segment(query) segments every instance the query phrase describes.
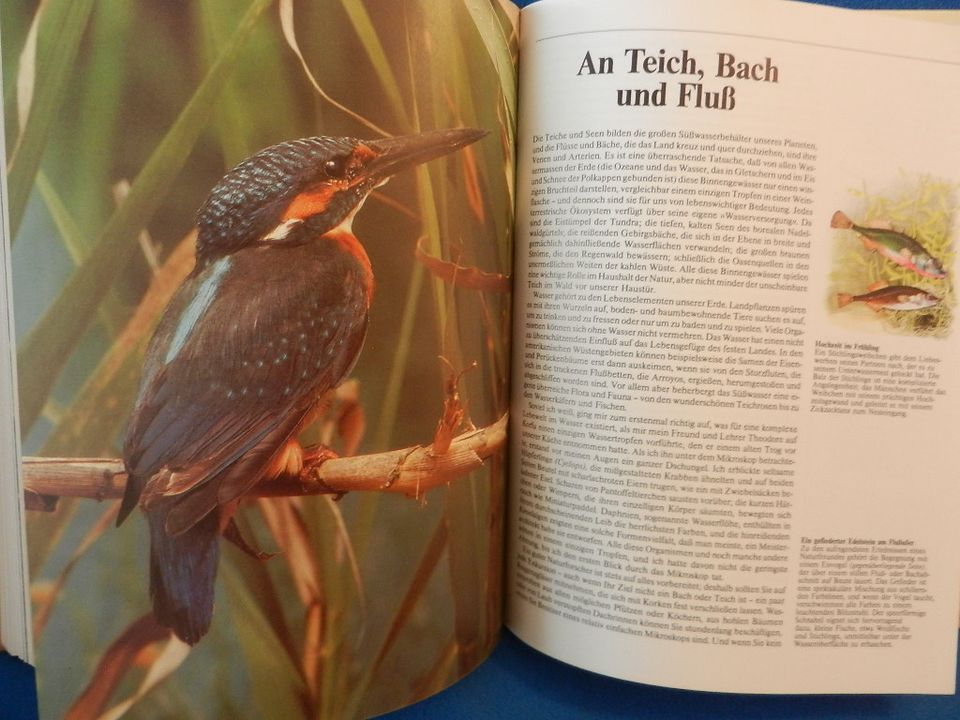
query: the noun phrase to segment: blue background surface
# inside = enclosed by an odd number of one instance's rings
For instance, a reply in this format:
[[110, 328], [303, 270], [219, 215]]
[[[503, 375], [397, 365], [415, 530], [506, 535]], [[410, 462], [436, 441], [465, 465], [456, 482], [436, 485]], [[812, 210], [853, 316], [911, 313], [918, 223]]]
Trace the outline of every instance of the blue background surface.
[[468, 718], [472, 720], [503, 720], [507, 718], [566, 720], [633, 718], [648, 720], [689, 720], [697, 718], [716, 720], [956, 720], [960, 717], [960, 696], [767, 695], [746, 695], [685, 691], [626, 682], [584, 671], [552, 659], [527, 646], [506, 631], [494, 654], [474, 672], [452, 687], [420, 703], [384, 716], [384, 720], [437, 720], [451, 718]]
[[[960, 720], [960, 696], [753, 696], [690, 692], [624, 682], [583, 671], [553, 660], [525, 645], [507, 631], [497, 649], [483, 665], [453, 687], [418, 704], [387, 716], [392, 720], [467, 718], [474, 720], [513, 718], [569, 720], [588, 718], [606, 719], [639, 717], [661, 720], [697, 718], [749, 720], [863, 720]], [[0, 652], [0, 720], [33, 720], [37, 719], [33, 668]], [[960, 0], [832, 0], [821, 4], [855, 8], [894, 9], [922, 8], [960, 9]], [[521, 7], [530, 4], [530, 0], [515, 0]]]

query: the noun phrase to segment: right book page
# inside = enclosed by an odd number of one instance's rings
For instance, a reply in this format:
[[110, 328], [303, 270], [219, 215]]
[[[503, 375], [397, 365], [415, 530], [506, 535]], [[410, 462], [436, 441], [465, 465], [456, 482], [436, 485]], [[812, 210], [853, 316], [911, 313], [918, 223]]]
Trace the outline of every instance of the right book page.
[[956, 464], [958, 321], [954, 284], [960, 178], [956, 124], [960, 111], [960, 34], [949, 26], [787, 3], [586, 3], [564, 0], [534, 4], [523, 13], [511, 508], [508, 624], [523, 640], [557, 658], [600, 673], [644, 682], [705, 690], [762, 693], [953, 693], [960, 547]]

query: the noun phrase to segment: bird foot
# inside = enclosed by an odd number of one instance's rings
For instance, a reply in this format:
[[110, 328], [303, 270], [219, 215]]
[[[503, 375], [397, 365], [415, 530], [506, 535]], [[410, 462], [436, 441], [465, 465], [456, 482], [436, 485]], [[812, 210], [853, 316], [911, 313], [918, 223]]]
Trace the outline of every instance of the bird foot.
[[256, 559], [263, 561], [269, 559], [277, 554], [263, 551], [256, 548], [244, 538], [234, 520], [232, 518], [228, 523], [223, 532], [223, 537], [247, 554]]
[[326, 490], [327, 494], [333, 494], [335, 502], [340, 500], [346, 493], [329, 487], [322, 479], [316, 471], [328, 460], [340, 457], [338, 453], [325, 445], [315, 445], [304, 448], [303, 457], [303, 468], [301, 472], [301, 481], [313, 485], [318, 485]]

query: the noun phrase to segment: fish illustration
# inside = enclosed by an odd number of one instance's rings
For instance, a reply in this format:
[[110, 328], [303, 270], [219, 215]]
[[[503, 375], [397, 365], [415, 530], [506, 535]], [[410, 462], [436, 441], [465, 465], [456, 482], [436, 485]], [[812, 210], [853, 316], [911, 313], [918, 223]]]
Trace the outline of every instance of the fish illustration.
[[890, 261], [907, 268], [923, 276], [935, 279], [945, 278], [947, 274], [940, 263], [916, 240], [900, 232], [890, 229], [868, 227], [857, 225], [844, 213], [838, 209], [831, 218], [831, 228], [850, 229], [858, 233], [865, 248], [878, 253]]
[[856, 295], [841, 293], [837, 294], [837, 308], [842, 308], [854, 302], [862, 302], [875, 311], [885, 310], [900, 311], [911, 311], [929, 308], [938, 304], [942, 299], [919, 288], [909, 286], [897, 285], [890, 286], [883, 283], [877, 283], [870, 286], [867, 293]]

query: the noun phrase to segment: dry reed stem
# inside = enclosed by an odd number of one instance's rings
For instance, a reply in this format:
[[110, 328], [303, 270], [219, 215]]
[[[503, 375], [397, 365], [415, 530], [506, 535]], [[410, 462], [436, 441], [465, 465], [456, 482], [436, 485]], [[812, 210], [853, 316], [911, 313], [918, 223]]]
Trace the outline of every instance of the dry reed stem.
[[[248, 496], [296, 496], [367, 491], [398, 493], [417, 498], [434, 488], [448, 483], [480, 467], [485, 459], [501, 450], [505, 446], [508, 415], [504, 415], [489, 426], [468, 431], [454, 438], [446, 453], [435, 453], [432, 446], [416, 446], [385, 452], [351, 457], [329, 458], [307, 467], [298, 477], [285, 476], [255, 486]], [[122, 498], [126, 482], [126, 475], [122, 461], [117, 459], [50, 458], [29, 457], [22, 460], [23, 476], [28, 509], [49, 509], [49, 503], [42, 500], [51, 497], [77, 497], [101, 500]]]

